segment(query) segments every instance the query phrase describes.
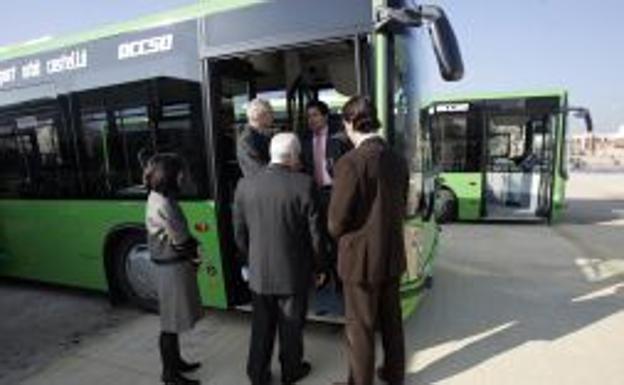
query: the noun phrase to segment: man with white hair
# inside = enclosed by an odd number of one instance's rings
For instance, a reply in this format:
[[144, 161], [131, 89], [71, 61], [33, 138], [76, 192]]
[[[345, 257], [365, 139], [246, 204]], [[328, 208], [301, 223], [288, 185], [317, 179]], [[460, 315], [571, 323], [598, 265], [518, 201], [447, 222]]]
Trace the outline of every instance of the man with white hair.
[[272, 108], [268, 101], [261, 99], [254, 99], [249, 104], [247, 110], [247, 116], [248, 122], [243, 131], [238, 141], [237, 150], [237, 156], [240, 167], [244, 177], [256, 174], [261, 169], [269, 162], [269, 146], [274, 118]]
[[307, 311], [307, 295], [314, 277], [314, 271], [323, 271], [325, 258], [322, 254], [322, 240], [315, 184], [312, 177], [298, 172], [301, 147], [297, 136], [291, 133], [281, 133], [274, 136], [270, 144], [270, 164], [254, 175], [241, 179], [235, 193], [234, 208], [234, 221], [235, 239], [241, 254], [247, 258], [249, 266], [249, 283], [252, 294], [253, 314], [251, 338], [247, 367], [247, 372], [252, 384], [271, 384], [270, 366], [276, 330], [279, 331], [282, 383], [291, 384], [306, 376], [311, 370], [310, 364], [303, 360], [303, 328]]

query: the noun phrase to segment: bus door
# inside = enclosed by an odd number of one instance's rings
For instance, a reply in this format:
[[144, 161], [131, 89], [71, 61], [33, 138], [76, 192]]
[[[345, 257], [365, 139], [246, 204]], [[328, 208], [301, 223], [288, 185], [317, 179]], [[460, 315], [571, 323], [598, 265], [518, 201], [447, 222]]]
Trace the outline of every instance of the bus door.
[[246, 283], [242, 279], [240, 272], [242, 265], [238, 257], [233, 235], [232, 222], [232, 203], [236, 186], [242, 174], [238, 164], [236, 153], [237, 142], [247, 120], [246, 115], [246, 107], [255, 94], [252, 69], [247, 63], [238, 59], [208, 61], [209, 91], [209, 115], [211, 130], [210, 139], [214, 161], [215, 195], [216, 205], [218, 216], [220, 245], [227, 284], [228, 303], [232, 305], [239, 305], [248, 302], [250, 298]]
[[[223, 259], [230, 270], [228, 288], [230, 305], [246, 308], [248, 290], [240, 278], [240, 265], [233, 239], [231, 208], [236, 185], [241, 175], [236, 155], [237, 142], [242, 128], [247, 120], [246, 112], [249, 101], [255, 98], [264, 99], [271, 104], [274, 114], [274, 132], [296, 132], [301, 133], [308, 129], [305, 106], [310, 99], [329, 99], [330, 107], [340, 104], [350, 95], [357, 93], [356, 57], [354, 47], [355, 36], [347, 36], [342, 40], [321, 41], [301, 46], [288, 46], [258, 51], [239, 57], [217, 57], [207, 60], [207, 72], [209, 85], [211, 146], [214, 153], [214, 169], [216, 177], [216, 192], [220, 242]], [[342, 301], [338, 292], [328, 284], [325, 291], [319, 290], [311, 299], [309, 310], [316, 317], [338, 317], [343, 314]]]
[[484, 172], [484, 217], [488, 219], [537, 219], [547, 217], [551, 194], [553, 149], [552, 144], [553, 127], [551, 115], [530, 115], [526, 113], [495, 113], [487, 115], [485, 137], [486, 154]]

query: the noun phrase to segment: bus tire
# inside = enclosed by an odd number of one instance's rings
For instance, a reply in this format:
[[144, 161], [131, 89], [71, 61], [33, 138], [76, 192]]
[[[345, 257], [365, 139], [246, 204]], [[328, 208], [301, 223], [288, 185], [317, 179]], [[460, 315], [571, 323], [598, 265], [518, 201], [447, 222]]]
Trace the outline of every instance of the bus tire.
[[136, 229], [134, 230], [126, 231], [119, 239], [114, 248], [114, 273], [116, 282], [125, 299], [131, 304], [141, 309], [151, 312], [158, 312], [157, 285], [157, 279], [155, 266], [151, 260], [148, 249], [146, 232], [143, 230]]
[[455, 221], [457, 218], [457, 201], [454, 195], [450, 190], [446, 189], [441, 189], [436, 192], [435, 207], [435, 213], [437, 222], [442, 224], [445, 223], [449, 223]]

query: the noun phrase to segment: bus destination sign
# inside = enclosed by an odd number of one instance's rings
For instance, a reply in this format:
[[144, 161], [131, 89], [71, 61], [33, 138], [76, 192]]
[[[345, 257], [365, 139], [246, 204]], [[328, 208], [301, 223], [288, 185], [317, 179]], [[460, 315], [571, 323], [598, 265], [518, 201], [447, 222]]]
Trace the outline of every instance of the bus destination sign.
[[[29, 58], [25, 61], [4, 67], [0, 66], [0, 89], [7, 88], [25, 81], [35, 81], [44, 77], [86, 69], [90, 66], [90, 52], [95, 47], [79, 47], [55, 54], [50, 57], [36, 58]], [[135, 40], [125, 41], [118, 44], [115, 51], [117, 61], [139, 58], [171, 51], [174, 46], [174, 35], [170, 33]]]

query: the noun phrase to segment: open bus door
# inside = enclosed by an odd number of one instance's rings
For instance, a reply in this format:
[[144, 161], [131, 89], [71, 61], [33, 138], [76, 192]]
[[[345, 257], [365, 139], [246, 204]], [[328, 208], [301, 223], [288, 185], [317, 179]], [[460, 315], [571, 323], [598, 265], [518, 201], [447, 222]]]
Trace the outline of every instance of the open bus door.
[[485, 139], [485, 165], [483, 169], [484, 189], [484, 215], [485, 219], [510, 220], [526, 219], [531, 220], [548, 218], [551, 204], [552, 172], [554, 165], [554, 141], [556, 129], [556, 120], [552, 114], [527, 112], [508, 113], [491, 113], [486, 116]]
[[[568, 125], [571, 117], [582, 120], [585, 127], [585, 131], [590, 135], [593, 131], [593, 124], [590, 112], [587, 108], [579, 107], [567, 107], [557, 112], [557, 119], [562, 122], [559, 135], [555, 145], [557, 159], [552, 171], [552, 194], [550, 200], [552, 203], [549, 215], [549, 220], [555, 221], [559, 218], [564, 207], [566, 181], [569, 177], [568, 170], [569, 157], [567, 136], [568, 132]], [[593, 136], [590, 143], [591, 150], [594, 150]]]
[[[248, 103], [256, 97], [268, 101], [274, 110], [274, 132], [291, 131], [301, 133], [308, 128], [305, 112], [306, 103], [320, 96], [320, 90], [331, 90], [340, 95], [356, 93], [355, 51], [353, 41], [356, 36], [347, 36], [342, 40], [322, 41], [298, 47], [278, 47], [264, 50], [242, 57], [218, 57], [207, 59], [205, 66], [209, 85], [206, 99], [210, 101], [207, 114], [210, 118], [211, 147], [215, 152], [213, 169], [216, 176], [216, 195], [221, 253], [227, 280], [228, 304], [242, 310], [249, 310], [249, 288], [240, 275], [244, 260], [238, 256], [233, 236], [232, 219], [232, 204], [236, 186], [241, 174], [236, 153], [237, 144], [241, 131], [247, 120], [246, 113]], [[340, 291], [333, 286], [327, 286], [310, 294], [309, 316], [322, 320], [335, 321], [341, 318], [344, 313]], [[337, 68], [346, 68], [342, 77], [334, 74]], [[344, 82], [339, 84], [332, 82], [337, 77]], [[340, 88], [344, 83], [353, 87], [348, 89]]]

